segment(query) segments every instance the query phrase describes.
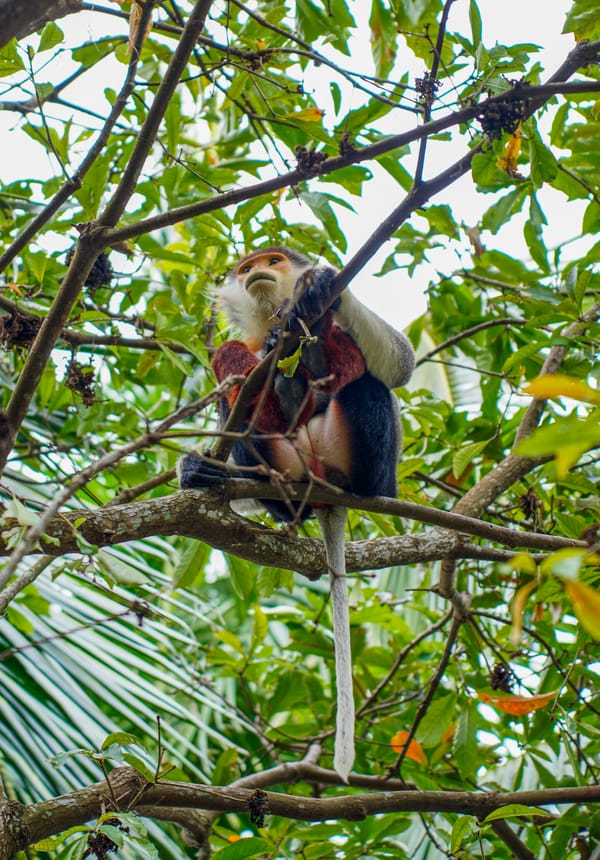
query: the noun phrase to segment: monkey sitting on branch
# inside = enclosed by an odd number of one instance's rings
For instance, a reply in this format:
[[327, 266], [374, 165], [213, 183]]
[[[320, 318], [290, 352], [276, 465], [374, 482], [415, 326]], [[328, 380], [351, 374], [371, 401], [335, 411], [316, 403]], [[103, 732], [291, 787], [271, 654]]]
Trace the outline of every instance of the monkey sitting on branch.
[[[409, 341], [347, 291], [331, 302], [335, 269], [320, 266], [296, 251], [277, 246], [258, 250], [245, 257], [227, 277], [218, 297], [231, 323], [243, 333], [244, 339], [224, 342], [213, 356], [212, 365], [219, 383], [232, 375], [248, 375], [266, 354], [273, 350], [284, 332], [308, 335], [305, 321], [315, 320], [308, 336], [301, 339], [301, 350], [296, 368], [282, 371], [278, 365], [253, 403], [253, 412], [245, 426], [251, 430], [246, 440], [237, 442], [231, 451], [238, 473], [219, 461], [191, 453], [181, 459], [178, 469], [182, 489], [204, 487], [243, 475], [243, 468], [266, 464], [290, 481], [304, 481], [313, 475], [348, 492], [364, 496], [396, 496], [396, 468], [400, 453], [401, 437], [397, 399], [390, 389], [406, 384], [414, 369], [414, 354]], [[310, 505], [288, 500], [264, 500], [263, 505], [277, 519], [288, 522], [306, 519], [314, 511], [320, 523], [328, 562], [333, 610], [337, 699], [334, 768], [346, 782], [354, 760], [354, 706], [344, 543], [346, 508]], [[220, 421], [224, 424], [240, 391], [238, 384], [220, 402]]]

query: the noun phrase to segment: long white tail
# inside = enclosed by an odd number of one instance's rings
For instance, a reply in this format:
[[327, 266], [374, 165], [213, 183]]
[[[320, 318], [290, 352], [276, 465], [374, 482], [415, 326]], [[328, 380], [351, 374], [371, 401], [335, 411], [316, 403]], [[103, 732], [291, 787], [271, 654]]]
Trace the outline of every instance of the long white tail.
[[346, 783], [355, 758], [354, 739], [355, 711], [353, 693], [352, 664], [350, 636], [348, 590], [346, 579], [345, 554], [345, 528], [347, 517], [346, 508], [335, 508], [316, 509], [322, 532], [330, 575], [330, 586], [333, 611], [337, 699], [336, 730], [334, 752], [334, 768]]

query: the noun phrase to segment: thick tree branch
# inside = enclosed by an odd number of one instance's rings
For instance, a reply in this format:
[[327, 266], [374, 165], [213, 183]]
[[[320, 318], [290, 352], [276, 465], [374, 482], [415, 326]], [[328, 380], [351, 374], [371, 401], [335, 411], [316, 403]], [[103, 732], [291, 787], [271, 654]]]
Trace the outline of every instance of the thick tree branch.
[[[188, 809], [247, 814], [256, 788], [206, 786], [189, 783], [163, 782], [156, 784], [145, 783], [140, 775], [131, 768], [120, 768], [109, 775], [109, 783], [102, 781], [62, 796], [27, 806], [5, 801], [0, 804], [0, 860], [9, 860], [16, 851], [77, 825], [93, 820], [106, 811], [107, 799], [115, 799], [119, 811], [132, 809], [142, 815], [166, 818], [165, 810], [173, 809], [177, 820], [181, 822], [181, 810]], [[403, 812], [444, 812], [465, 814], [483, 818], [493, 811], [512, 804], [539, 806], [570, 804], [595, 804], [600, 802], [600, 786], [573, 787], [511, 792], [474, 792], [394, 790], [388, 781], [381, 784], [386, 789], [379, 792], [328, 797], [295, 796], [283, 793], [265, 792], [269, 815], [301, 821], [323, 821], [329, 819], [360, 821], [372, 815]], [[308, 765], [308, 780], [312, 766]]]
[[75, 12], [81, 11], [81, 0], [0, 0], [0, 48], [13, 38], [19, 40], [42, 28], [48, 22]]
[[[227, 488], [187, 491], [164, 498], [116, 506], [107, 506], [96, 511], [76, 510], [42, 518], [43, 532], [52, 542], [40, 539], [39, 550], [49, 557], [87, 551], [89, 545], [109, 546], [158, 534], [186, 536], [201, 540], [214, 547], [254, 562], [294, 570], [311, 578], [319, 577], [327, 571], [322, 542], [311, 538], [296, 538], [245, 519], [228, 508], [231, 498], [277, 497], [278, 490], [258, 482], [240, 481], [245, 492], [228, 494]], [[358, 571], [456, 557], [464, 558], [479, 557], [482, 549], [470, 545], [461, 534], [472, 534], [514, 547], [534, 548], [548, 551], [564, 547], [586, 547], [585, 543], [549, 535], [522, 532], [491, 525], [482, 521], [398, 500], [382, 498], [363, 499], [321, 488], [311, 490], [311, 500], [415, 519], [441, 527], [428, 533], [390, 537], [347, 543], [346, 548], [348, 571]], [[306, 485], [290, 485], [286, 488], [291, 499], [305, 499]], [[0, 553], [6, 552], [6, 545], [0, 542]], [[9, 577], [5, 567], [3, 582]], [[0, 600], [0, 611], [4, 606], [5, 600]], [[11, 588], [10, 599], [15, 596]]]

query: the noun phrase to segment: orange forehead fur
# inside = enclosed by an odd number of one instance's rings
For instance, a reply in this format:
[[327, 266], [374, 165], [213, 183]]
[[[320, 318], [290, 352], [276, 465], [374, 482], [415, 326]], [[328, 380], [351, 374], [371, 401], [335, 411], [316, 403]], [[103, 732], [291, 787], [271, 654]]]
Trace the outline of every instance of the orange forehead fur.
[[269, 246], [256, 249], [240, 259], [235, 268], [235, 272], [239, 271], [239, 267], [243, 264], [257, 257], [270, 254], [278, 254], [283, 256], [289, 263], [302, 267], [307, 267], [313, 264], [311, 260], [299, 252], [288, 248], [284, 246]]

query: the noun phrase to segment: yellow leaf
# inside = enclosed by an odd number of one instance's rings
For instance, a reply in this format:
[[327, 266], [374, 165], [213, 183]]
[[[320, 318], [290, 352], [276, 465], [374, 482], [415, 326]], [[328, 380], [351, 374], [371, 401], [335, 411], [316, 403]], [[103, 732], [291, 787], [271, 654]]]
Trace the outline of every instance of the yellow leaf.
[[572, 604], [577, 617], [586, 631], [596, 639], [600, 641], [600, 592], [597, 591], [579, 580], [565, 579], [563, 580], [565, 589]]
[[590, 447], [588, 441], [571, 444], [572, 445], [563, 444], [556, 452], [556, 469], [558, 477], [564, 478], [571, 468]]
[[512, 613], [512, 623], [510, 635], [511, 644], [516, 648], [520, 645], [523, 629], [523, 615], [526, 602], [529, 595], [538, 585], [538, 581], [534, 579], [519, 588], [516, 592], [513, 599], [511, 611]]
[[553, 692], [526, 697], [517, 695], [479, 692], [477, 694], [480, 701], [493, 706], [499, 710], [514, 715], [521, 715], [541, 709], [545, 707], [557, 697], [557, 690]]
[[259, 50], [261, 50], [261, 51], [266, 49], [266, 41], [262, 39], [256, 39], [256, 43]]
[[[406, 751], [406, 757], [413, 760], [422, 765], [427, 765], [427, 758], [420, 743], [411, 738]], [[406, 745], [406, 740], [409, 733], [406, 731], [400, 731], [393, 736], [390, 741], [392, 749], [399, 754], [403, 751]]]
[[525, 393], [541, 399], [562, 397], [562, 396], [577, 400], [596, 404], [600, 404], [600, 392], [590, 386], [584, 381], [561, 374], [546, 374], [531, 381], [524, 389]]
[[295, 112], [292, 112], [284, 115], [284, 117], [296, 120], [300, 120], [302, 122], [319, 122], [322, 118], [324, 114], [324, 110], [314, 107]]
[[519, 172], [517, 168], [518, 159], [521, 151], [521, 144], [522, 140], [521, 133], [521, 127], [520, 123], [516, 130], [509, 140], [505, 147], [504, 156], [498, 159], [497, 165], [513, 178], [523, 179], [524, 177]]

